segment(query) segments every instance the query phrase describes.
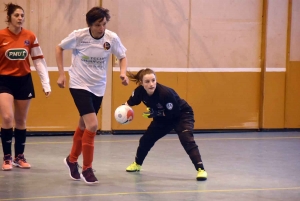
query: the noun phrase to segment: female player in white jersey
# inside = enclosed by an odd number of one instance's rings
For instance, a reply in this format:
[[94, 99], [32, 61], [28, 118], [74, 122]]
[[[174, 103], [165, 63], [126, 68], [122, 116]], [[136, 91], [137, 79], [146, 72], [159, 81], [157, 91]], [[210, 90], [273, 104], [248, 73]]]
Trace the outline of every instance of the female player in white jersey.
[[143, 162], [151, 148], [154, 146], [155, 142], [166, 135], [172, 130], [174, 129], [177, 134], [182, 145], [189, 156], [197, 172], [196, 180], [207, 180], [207, 173], [205, 170], [198, 147], [194, 140], [193, 132], [194, 126], [194, 115], [193, 110], [186, 101], [180, 98], [176, 92], [172, 89], [156, 82], [156, 76], [153, 70], [147, 68], [141, 70], [136, 74], [128, 72], [129, 79], [136, 82], [139, 86], [134, 91], [126, 103], [129, 106], [139, 105], [142, 101], [147, 107], [147, 112], [142, 113], [145, 118], [153, 118], [153, 120], [147, 129], [145, 133], [140, 139], [136, 154], [135, 161], [127, 167], [126, 172], [133, 172], [140, 171]]
[[[93, 172], [92, 165], [94, 149], [94, 139], [98, 126], [97, 114], [101, 105], [106, 86], [106, 77], [108, 61], [110, 54], [114, 54], [119, 59], [120, 67], [120, 77], [123, 85], [128, 85], [128, 78], [126, 74], [127, 64], [126, 53], [126, 49], [121, 42], [117, 34], [111, 31], [106, 29], [106, 25], [110, 19], [109, 10], [101, 7], [94, 7], [86, 13], [87, 28], [76, 30], [69, 34], [56, 48], [56, 59], [59, 71], [59, 76], [57, 83], [60, 88], [65, 88], [66, 78], [63, 66], [63, 51], [68, 49], [72, 50], [72, 63], [69, 72], [70, 79], [69, 84], [70, 91], [80, 115], [78, 126], [73, 137], [73, 145], [70, 153], [64, 161], [69, 170], [69, 174], [72, 179], [77, 180], [83, 179], [86, 183], [90, 184], [99, 183]], [[77, 160], [82, 151], [83, 157], [83, 167], [82, 174], [79, 174]]]

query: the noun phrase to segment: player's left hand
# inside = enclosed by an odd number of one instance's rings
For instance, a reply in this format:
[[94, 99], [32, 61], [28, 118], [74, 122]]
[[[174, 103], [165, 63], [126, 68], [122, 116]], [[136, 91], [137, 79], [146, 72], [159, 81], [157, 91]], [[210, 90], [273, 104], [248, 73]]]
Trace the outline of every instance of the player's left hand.
[[126, 86], [129, 84], [129, 80], [127, 76], [128, 75], [125, 75], [121, 74], [120, 77], [121, 81], [122, 79], [122, 83], [125, 87]]
[[51, 93], [51, 91], [47, 91], [46, 93], [44, 89], [43, 91], [47, 99], [50, 95]]
[[46, 97], [49, 97], [51, 93], [52, 92], [45, 92]]

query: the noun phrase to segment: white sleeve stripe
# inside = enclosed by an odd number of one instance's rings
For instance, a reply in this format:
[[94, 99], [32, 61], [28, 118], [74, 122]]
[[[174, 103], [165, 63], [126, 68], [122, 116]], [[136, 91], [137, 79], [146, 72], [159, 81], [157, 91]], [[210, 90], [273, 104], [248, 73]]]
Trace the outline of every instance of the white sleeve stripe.
[[33, 47], [31, 50], [31, 57], [42, 56], [43, 56], [42, 50], [41, 50], [40, 46], [36, 46], [38, 47]]
[[35, 40], [33, 44], [38, 44], [38, 41], [36, 37]]

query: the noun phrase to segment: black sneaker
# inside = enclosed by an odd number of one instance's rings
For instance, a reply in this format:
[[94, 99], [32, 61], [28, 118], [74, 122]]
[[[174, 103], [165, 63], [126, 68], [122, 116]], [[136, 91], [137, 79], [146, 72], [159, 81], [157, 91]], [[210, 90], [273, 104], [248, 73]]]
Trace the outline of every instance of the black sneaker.
[[69, 177], [70, 175], [71, 179], [76, 180], [80, 180], [80, 174], [78, 170], [78, 168], [79, 166], [77, 162], [72, 163], [72, 162], [69, 161], [69, 155], [68, 157], [64, 159], [64, 162], [67, 167], [69, 171]]
[[94, 172], [92, 168], [87, 168], [86, 170], [82, 171], [82, 174], [80, 175], [83, 180], [88, 184], [94, 184], [99, 183], [99, 182], [96, 177], [95, 178]]

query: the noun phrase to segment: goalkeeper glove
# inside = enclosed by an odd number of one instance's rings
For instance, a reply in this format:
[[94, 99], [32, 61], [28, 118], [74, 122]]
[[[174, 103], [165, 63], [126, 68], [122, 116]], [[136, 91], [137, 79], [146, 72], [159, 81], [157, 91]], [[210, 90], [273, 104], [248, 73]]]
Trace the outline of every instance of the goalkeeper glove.
[[155, 110], [151, 108], [148, 107], [147, 110], [147, 112], [145, 112], [141, 115], [145, 118], [152, 118], [160, 116], [164, 116], [163, 110]]

